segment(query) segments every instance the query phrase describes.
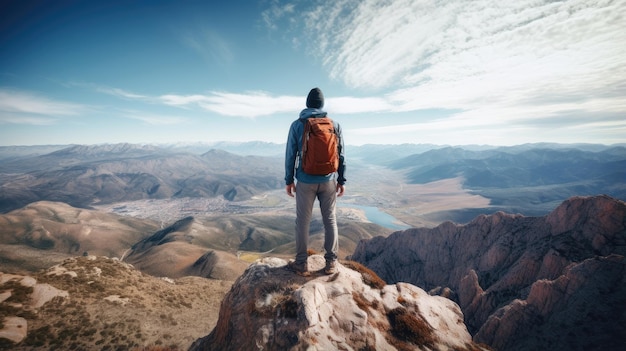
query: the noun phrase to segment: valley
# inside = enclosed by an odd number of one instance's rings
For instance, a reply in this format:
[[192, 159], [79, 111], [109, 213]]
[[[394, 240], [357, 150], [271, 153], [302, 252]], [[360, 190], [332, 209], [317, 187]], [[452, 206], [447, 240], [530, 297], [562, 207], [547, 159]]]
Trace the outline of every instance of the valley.
[[[385, 179], [372, 183], [360, 183], [356, 180], [346, 187], [346, 194], [338, 200], [338, 217], [350, 220], [376, 223], [375, 216], [373, 220], [366, 215], [364, 208], [374, 209], [395, 217], [399, 224], [412, 227], [425, 226], [430, 227], [439, 223], [429, 217], [434, 214], [466, 209], [489, 209], [489, 200], [479, 195], [472, 194], [462, 188], [462, 179], [456, 178], [425, 184], [407, 184], [400, 181], [393, 183]], [[152, 219], [164, 225], [186, 216], [205, 217], [244, 214], [255, 215], [284, 215], [289, 216], [295, 214], [295, 202], [280, 189], [266, 192], [245, 200], [233, 202], [220, 198], [192, 198], [146, 199], [108, 204], [104, 205], [94, 204], [93, 208], [103, 211], [131, 217]], [[386, 171], [386, 176], [391, 177], [394, 172]], [[378, 175], [384, 172], [378, 169]]]
[[[255, 151], [240, 144], [223, 144], [227, 150], [140, 145], [118, 144], [110, 145], [0, 148], [0, 273], [19, 274], [74, 291], [88, 289], [49, 278], [41, 272], [81, 257], [113, 260], [136, 270], [138, 284], [131, 293], [109, 293], [133, 300], [140, 310], [134, 309], [156, 324], [187, 323], [168, 316], [178, 310], [169, 307], [165, 322], [155, 314], [160, 302], [141, 303], [144, 289], [164, 284], [152, 280], [163, 276], [187, 287], [178, 291], [193, 292], [193, 285], [216, 290], [216, 295], [203, 295], [198, 303], [211, 305], [206, 325], [180, 340], [156, 326], [150, 336], [126, 336], [134, 343], [170, 342], [174, 345], [188, 345], [196, 337], [204, 336], [217, 320], [218, 301], [251, 264], [260, 259], [291, 259], [294, 251], [295, 200], [285, 195], [282, 171], [281, 145], [263, 145]], [[371, 266], [388, 281], [408, 281], [458, 302], [460, 291], [489, 289], [491, 271], [505, 269], [499, 266], [480, 273], [471, 289], [455, 279], [436, 284], [416, 275], [423, 265], [441, 260], [449, 266], [461, 257], [472, 257], [471, 265], [480, 267], [490, 260], [503, 260], [503, 249], [484, 246], [459, 245], [455, 257], [448, 257], [444, 249], [435, 259], [427, 255], [459, 240], [455, 231], [478, 227], [473, 233], [476, 243], [503, 220], [533, 223], [542, 221], [545, 215], [560, 216], [552, 212], [572, 197], [604, 195], [598, 205], [626, 199], [626, 149], [622, 146], [523, 146], [507, 148], [466, 147], [461, 148], [409, 145], [389, 146], [365, 145], [349, 149], [346, 194], [337, 201], [340, 259], [356, 257], [366, 263], [365, 245], [416, 233], [447, 233], [448, 239], [425, 235], [420, 242], [397, 243], [397, 252], [408, 250], [401, 259], [390, 254]], [[121, 308], [103, 324], [94, 322], [105, 335], [88, 342], [106, 342], [112, 324], [129, 319], [135, 331], [143, 328]], [[311, 253], [323, 253], [323, 227], [318, 209], [314, 209], [310, 240]], [[565, 238], [557, 253], [578, 257], [581, 244], [574, 239]], [[623, 238], [617, 233], [604, 251], [622, 254]], [[488, 309], [471, 306], [464, 299], [460, 305], [478, 314]], [[526, 297], [533, 281], [527, 281], [517, 297]], [[96, 301], [103, 296], [93, 290], [83, 301]], [[524, 242], [545, 229], [540, 226], [519, 241]], [[59, 326], [74, 331], [73, 322], [58, 322]], [[463, 263], [456, 263], [455, 277], [463, 273]], [[475, 321], [467, 321], [472, 332], [478, 331]], [[59, 340], [55, 332], [47, 334], [46, 340]], [[577, 214], [585, 221], [594, 221], [591, 215]], [[418, 250], [425, 259], [412, 262]], [[34, 325], [46, 329], [45, 322], [37, 320]], [[585, 249], [585, 257], [592, 261], [591, 250]], [[80, 303], [71, 305], [85, 314]], [[544, 266], [555, 259], [548, 254]], [[602, 211], [589, 211], [600, 218]], [[516, 281], [515, 271], [507, 279]], [[462, 279], [474, 279], [470, 273]]]
[[[5, 261], [17, 267], [33, 249], [64, 255], [80, 254], [84, 251], [119, 257], [135, 243], [186, 218], [194, 218], [194, 234], [182, 233], [182, 238], [197, 238], [196, 259], [208, 250], [224, 251], [233, 257], [259, 258], [266, 252], [288, 256], [292, 249], [295, 201], [284, 193], [282, 162], [283, 145], [266, 143], [224, 143], [213, 145], [180, 146], [119, 144], [36, 147], [0, 147], [0, 207], [5, 213], [1, 236], [13, 238], [2, 242], [24, 245], [17, 253], [7, 249]], [[619, 146], [538, 144], [513, 147], [452, 147], [429, 145], [366, 145], [347, 148], [347, 182], [345, 195], [338, 199], [337, 211], [339, 223], [344, 228], [342, 257], [348, 256], [362, 237], [387, 236], [400, 228], [432, 228], [443, 222], [467, 223], [477, 216], [501, 211], [533, 216], [545, 215], [570, 196], [607, 194], [623, 200], [626, 196], [626, 148]], [[97, 227], [103, 233], [116, 227], [119, 221], [145, 221], [142, 231], [132, 234], [133, 240], [117, 246], [96, 247], [89, 234]], [[316, 209], [311, 229], [312, 245], [320, 247], [321, 223]], [[79, 220], [83, 215], [67, 215], [79, 212], [100, 219], [100, 223]], [[42, 201], [48, 204], [24, 212], [25, 206]], [[41, 223], [41, 216], [46, 216], [51, 223]], [[122, 230], [115, 235], [130, 235], [128, 231]], [[14, 211], [20, 211], [17, 219], [11, 216]], [[70, 205], [70, 210], [54, 203]], [[29, 267], [43, 267], [35, 262]], [[107, 219], [107, 214], [119, 216]]]

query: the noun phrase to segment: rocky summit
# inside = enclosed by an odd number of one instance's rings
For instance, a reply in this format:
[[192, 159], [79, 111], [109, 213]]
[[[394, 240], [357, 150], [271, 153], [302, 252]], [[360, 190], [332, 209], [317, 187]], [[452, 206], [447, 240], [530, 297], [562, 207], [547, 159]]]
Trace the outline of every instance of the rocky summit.
[[529, 217], [498, 212], [492, 215], [482, 215], [464, 225], [447, 222], [433, 228], [411, 229], [394, 233], [386, 238], [378, 237], [368, 241], [361, 241], [351, 259], [367, 266], [388, 282], [409, 282], [429, 291], [447, 296], [459, 303], [465, 317], [465, 322], [475, 341], [485, 343], [498, 350], [626, 350], [626, 260], [626, 203], [607, 196], [569, 198], [545, 217]]
[[193, 341], [206, 334], [206, 330], [215, 326], [220, 302], [232, 283], [195, 277], [187, 277], [174, 280], [149, 276], [118, 260], [100, 256], [71, 257], [59, 264], [31, 275], [19, 275], [0, 272], [0, 350], [24, 351], [63, 350], [167, 350], [171, 351], [187, 349]]
[[438, 296], [431, 296], [421, 289], [405, 282], [388, 285], [370, 270], [355, 262], [345, 261], [338, 265], [338, 271], [332, 275], [323, 275], [324, 259], [321, 255], [311, 255], [308, 260], [309, 269], [313, 274], [309, 277], [302, 277], [286, 269], [286, 260], [272, 257], [260, 260], [250, 266], [234, 284], [222, 303], [217, 324], [209, 335], [194, 342], [190, 350], [194, 351], [205, 350], [486, 350], [489, 348], [474, 343], [463, 321], [463, 316], [458, 305], [448, 299]]

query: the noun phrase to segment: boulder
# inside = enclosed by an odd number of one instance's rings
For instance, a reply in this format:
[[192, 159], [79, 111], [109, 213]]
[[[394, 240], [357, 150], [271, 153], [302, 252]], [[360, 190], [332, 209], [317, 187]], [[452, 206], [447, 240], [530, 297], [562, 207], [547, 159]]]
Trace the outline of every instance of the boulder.
[[371, 271], [359, 264], [348, 261], [338, 264], [337, 274], [323, 275], [324, 258], [318, 254], [308, 258], [309, 269], [313, 274], [309, 277], [302, 277], [286, 269], [287, 261], [277, 258], [265, 258], [254, 263], [236, 281], [222, 303], [217, 324], [210, 334], [196, 341], [189, 350], [477, 350], [488, 349], [474, 343], [463, 321], [463, 316], [457, 304], [446, 298], [430, 295], [421, 289], [406, 283], [387, 285]]

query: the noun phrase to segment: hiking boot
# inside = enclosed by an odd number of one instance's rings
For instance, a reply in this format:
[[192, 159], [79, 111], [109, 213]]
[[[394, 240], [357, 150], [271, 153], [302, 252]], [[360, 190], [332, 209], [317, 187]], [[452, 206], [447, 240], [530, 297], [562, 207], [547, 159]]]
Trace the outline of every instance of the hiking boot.
[[306, 277], [310, 276], [310, 272], [308, 271], [308, 267], [307, 263], [297, 263], [294, 261], [290, 261], [287, 265], [287, 269], [292, 271], [301, 276]]
[[335, 274], [337, 271], [336, 260], [331, 260], [333, 261], [326, 261], [326, 265], [324, 269], [324, 273], [327, 275]]

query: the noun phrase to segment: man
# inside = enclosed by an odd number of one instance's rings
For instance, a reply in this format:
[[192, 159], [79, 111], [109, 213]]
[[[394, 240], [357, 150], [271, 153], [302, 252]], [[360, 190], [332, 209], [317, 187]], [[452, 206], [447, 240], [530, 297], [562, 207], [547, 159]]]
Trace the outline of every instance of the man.
[[[339, 159], [339, 166], [337, 172], [324, 175], [312, 175], [304, 172], [301, 159], [303, 132], [306, 119], [326, 117], [326, 113], [323, 109], [324, 103], [324, 97], [322, 91], [318, 88], [314, 88], [309, 92], [306, 102], [306, 109], [302, 110], [298, 119], [291, 124], [286, 147], [285, 176], [287, 194], [292, 197], [296, 196], [296, 259], [288, 264], [288, 268], [302, 276], [309, 276], [307, 261], [308, 254], [307, 249], [309, 237], [309, 227], [312, 215], [313, 205], [317, 197], [319, 201], [325, 233], [324, 242], [326, 264], [324, 270], [324, 274], [334, 274], [336, 270], [336, 264], [338, 248], [338, 232], [335, 209], [336, 197], [344, 194], [345, 177], [344, 148], [340, 125], [334, 121], [334, 127], [337, 137], [337, 143]], [[293, 181], [297, 178], [297, 185]]]

